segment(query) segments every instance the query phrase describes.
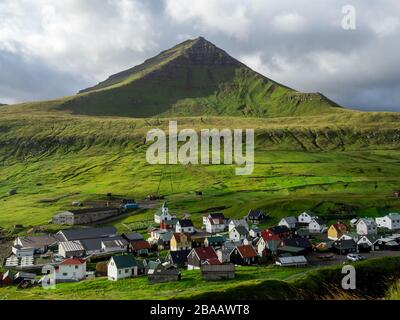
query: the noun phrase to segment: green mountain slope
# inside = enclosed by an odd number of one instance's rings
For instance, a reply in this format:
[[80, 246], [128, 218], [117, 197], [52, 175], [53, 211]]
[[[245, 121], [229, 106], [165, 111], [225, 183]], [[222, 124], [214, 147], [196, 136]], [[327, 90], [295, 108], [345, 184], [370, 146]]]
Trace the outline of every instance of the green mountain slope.
[[65, 98], [57, 101], [29, 104], [24, 107], [46, 108], [61, 110], [78, 114], [101, 116], [151, 117], [158, 116], [191, 116], [202, 115], [272, 117], [315, 115], [323, 113], [333, 113], [342, 112], [342, 108], [319, 93], [305, 94], [284, 86], [255, 72], [208, 41], [201, 37], [196, 39], [186, 41], [146, 61], [140, 65], [112, 76], [95, 86], [81, 91], [75, 96]]

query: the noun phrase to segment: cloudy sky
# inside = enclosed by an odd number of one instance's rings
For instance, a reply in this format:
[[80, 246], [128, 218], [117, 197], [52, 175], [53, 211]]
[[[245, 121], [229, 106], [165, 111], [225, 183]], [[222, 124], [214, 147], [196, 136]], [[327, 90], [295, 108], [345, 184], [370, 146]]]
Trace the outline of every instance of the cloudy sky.
[[[319, 91], [343, 105], [368, 110], [400, 110], [400, 1], [392, 0], [204, 0], [0, 0], [0, 102], [11, 103], [54, 98], [72, 94], [83, 88], [97, 83], [112, 74], [140, 63], [159, 52], [187, 39], [201, 35], [262, 74], [298, 90], [310, 92]], [[342, 27], [343, 14], [342, 10], [345, 5], [352, 5], [356, 11], [356, 30], [347, 30]]]

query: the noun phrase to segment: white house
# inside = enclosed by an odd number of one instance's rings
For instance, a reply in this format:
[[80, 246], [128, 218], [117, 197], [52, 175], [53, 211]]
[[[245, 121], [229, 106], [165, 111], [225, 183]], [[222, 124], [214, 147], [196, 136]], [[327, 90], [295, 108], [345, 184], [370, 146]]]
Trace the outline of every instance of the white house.
[[202, 217], [204, 218], [203, 219], [203, 226], [206, 230], [206, 231], [210, 233], [214, 233], [223, 232], [225, 229], [227, 225], [226, 221], [227, 221], [224, 215], [220, 213], [213, 213]]
[[160, 223], [163, 221], [167, 221], [171, 220], [176, 217], [173, 217], [169, 212], [168, 206], [166, 202], [164, 202], [161, 208], [157, 210], [156, 214], [154, 215], [154, 219], [155, 223]]
[[35, 252], [35, 249], [33, 248], [23, 248], [23, 247], [19, 245], [15, 245], [13, 246], [12, 247], [12, 251], [14, 255], [18, 258], [27, 257], [33, 257]]
[[194, 226], [191, 220], [187, 219], [181, 219], [180, 221], [179, 219], [176, 225], [176, 233], [194, 233], [195, 231]]
[[113, 256], [108, 263], [107, 270], [108, 279], [112, 281], [116, 281], [138, 275], [138, 267], [137, 263], [135, 259], [132, 255], [123, 255], [119, 256]]
[[230, 221], [228, 227], [229, 225], [229, 232], [233, 229], [239, 226], [243, 226], [244, 227], [248, 230], [249, 230], [249, 226], [246, 220], [245, 219], [241, 219], [239, 220], [232, 220]]
[[261, 235], [262, 229], [256, 226], [254, 226], [250, 229], [249, 234], [252, 238], [259, 238]]
[[317, 218], [313, 218], [309, 224], [308, 228], [309, 228], [310, 233], [321, 233], [325, 232], [327, 228], [326, 225], [325, 221], [320, 218], [316, 217]]
[[379, 250], [379, 247], [375, 245], [381, 237], [377, 236], [379, 235], [372, 234], [370, 235], [361, 236], [359, 240], [358, 239], [357, 244], [359, 247], [363, 247], [362, 246], [371, 248], [372, 251]]
[[84, 280], [86, 277], [86, 261], [78, 258], [69, 258], [61, 262], [56, 273], [56, 282], [71, 282]]
[[59, 245], [59, 255], [63, 257], [63, 258], [78, 257], [85, 254], [85, 249], [81, 243], [81, 242], [77, 240], [78, 241], [72, 241], [60, 242]]
[[311, 219], [315, 218], [315, 217], [313, 213], [309, 211], [306, 211], [302, 213], [298, 216], [298, 222], [304, 224], [308, 224], [313, 220]]
[[289, 217], [282, 218], [278, 224], [280, 226], [285, 226], [290, 229], [295, 229], [297, 226], [298, 221], [297, 220], [295, 217], [291, 216]]
[[373, 218], [360, 218], [356, 225], [357, 233], [357, 234], [362, 235], [378, 234], [377, 233], [377, 225]]
[[400, 214], [396, 213], [389, 213], [389, 214], [383, 217], [379, 217], [375, 219], [376, 222], [378, 227], [381, 228], [386, 228], [390, 230], [395, 230], [400, 229]]
[[245, 239], [249, 233], [249, 232], [245, 227], [240, 225], [232, 229], [229, 233], [229, 240], [234, 241], [241, 241]]

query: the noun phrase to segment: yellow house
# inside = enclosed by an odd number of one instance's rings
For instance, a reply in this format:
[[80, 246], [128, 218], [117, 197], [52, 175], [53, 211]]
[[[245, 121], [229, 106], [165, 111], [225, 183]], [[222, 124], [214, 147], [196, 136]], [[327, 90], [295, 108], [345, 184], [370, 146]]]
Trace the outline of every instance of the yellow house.
[[170, 244], [170, 251], [190, 250], [192, 247], [191, 238], [189, 234], [183, 233], [174, 233], [171, 239]]
[[328, 230], [328, 238], [331, 240], [338, 240], [341, 236], [349, 231], [347, 226], [344, 224], [339, 222], [330, 226]]

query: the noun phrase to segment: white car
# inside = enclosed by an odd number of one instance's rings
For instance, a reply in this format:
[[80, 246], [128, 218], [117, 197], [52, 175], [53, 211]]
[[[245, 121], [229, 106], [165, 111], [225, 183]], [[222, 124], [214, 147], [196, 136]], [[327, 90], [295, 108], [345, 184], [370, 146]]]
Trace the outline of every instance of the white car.
[[359, 254], [351, 254], [353, 253], [347, 255], [347, 259], [351, 261], [360, 261], [365, 259], [364, 257]]

